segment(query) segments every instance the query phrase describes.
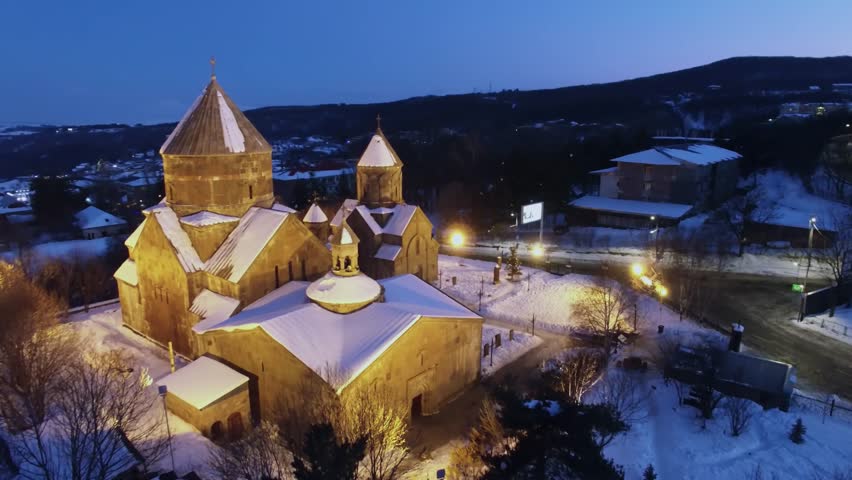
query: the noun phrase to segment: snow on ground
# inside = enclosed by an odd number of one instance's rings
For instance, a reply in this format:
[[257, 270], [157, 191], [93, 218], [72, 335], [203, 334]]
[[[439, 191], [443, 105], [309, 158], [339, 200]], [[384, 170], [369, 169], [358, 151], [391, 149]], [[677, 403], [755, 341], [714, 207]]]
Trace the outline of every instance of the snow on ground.
[[[585, 289], [594, 281], [592, 276], [574, 274], [560, 276], [522, 265], [522, 279], [517, 282], [508, 281], [503, 274], [499, 285], [492, 285], [494, 263], [443, 255], [439, 255], [439, 276], [442, 282], [442, 290], [474, 310], [478, 310], [480, 287], [483, 291], [481, 315], [529, 328], [534, 315], [536, 327], [558, 332], [569, 332], [581, 327], [571, 316], [572, 306], [583, 296]], [[701, 328], [687, 320], [681, 320], [679, 315], [650, 297], [640, 295], [637, 307], [637, 328], [643, 332], [656, 332], [657, 325], [665, 325], [667, 330], [695, 331]], [[452, 279], [455, 275], [458, 283], [453, 287]]]
[[491, 325], [485, 324], [482, 330], [482, 345], [490, 344], [494, 345], [493, 341], [498, 333], [501, 337], [501, 346], [493, 349], [490, 355], [481, 357], [481, 371], [483, 377], [491, 375], [506, 365], [514, 361], [525, 353], [539, 345], [543, 341], [540, 337], [521, 332], [514, 330], [514, 340], [509, 340], [509, 329], [499, 327]]
[[[85, 255], [97, 256], [101, 256], [107, 251], [111, 237], [103, 237], [101, 238], [86, 240], [82, 239], [65, 241], [48, 242], [35, 245], [32, 248], [34, 254], [38, 257], [49, 257], [53, 258], [66, 257], [75, 252], [80, 252]], [[0, 254], [4, 258], [11, 260], [17, 256], [17, 252], [13, 251]]]
[[765, 170], [740, 182], [742, 186], [748, 186], [755, 182], [764, 189], [767, 201], [775, 205], [777, 209], [776, 217], [767, 223], [803, 228], [808, 228], [810, 217], [817, 217], [817, 227], [832, 228], [835, 218], [848, 216], [852, 211], [849, 206], [811, 194], [807, 190], [800, 179], [780, 170]]
[[[765, 478], [793, 479], [829, 478], [836, 472], [849, 472], [852, 467], [852, 418], [823, 417], [821, 413], [796, 404], [787, 413], [776, 409], [765, 411], [756, 404], [751, 404], [752, 419], [746, 431], [738, 437], [730, 436], [727, 418], [721, 407], [716, 410], [714, 419], [708, 421], [705, 430], [695, 408], [679, 405], [673, 385], [666, 386], [658, 372], [650, 371], [643, 375], [642, 386], [645, 419], [634, 422], [629, 432], [616, 438], [605, 450], [606, 455], [625, 468], [625, 478], [640, 478], [647, 464], [653, 464], [659, 478], [704, 480], [756, 478], [751, 475], [759, 465]], [[796, 445], [787, 437], [797, 418], [802, 418], [807, 430], [805, 443]]]
[[847, 343], [852, 344], [852, 308], [848, 307], [840, 307], [835, 310], [835, 315], [831, 318], [828, 311], [816, 315], [806, 316], [803, 322], [798, 322], [796, 318], [791, 320], [795, 326], [817, 332], [837, 339]]
[[[170, 373], [167, 351], [122, 326], [120, 306], [117, 302], [92, 309], [88, 312], [73, 313], [68, 320], [68, 325], [78, 333], [87, 347], [102, 352], [117, 349], [129, 355], [135, 363], [135, 369], [141, 371], [146, 368], [154, 382]], [[169, 413], [168, 421], [172, 436], [176, 470], [179, 476], [194, 470], [204, 478], [215, 478], [208, 470], [209, 450], [216, 447], [192, 426], [173, 414]], [[171, 461], [168, 454], [158, 462], [158, 468], [164, 471], [171, 470]], [[162, 405], [158, 401], [150, 415], [162, 416]], [[187, 363], [179, 357], [175, 360], [179, 367]], [[157, 389], [154, 383], [149, 389]], [[150, 393], [156, 395], [155, 390]]]

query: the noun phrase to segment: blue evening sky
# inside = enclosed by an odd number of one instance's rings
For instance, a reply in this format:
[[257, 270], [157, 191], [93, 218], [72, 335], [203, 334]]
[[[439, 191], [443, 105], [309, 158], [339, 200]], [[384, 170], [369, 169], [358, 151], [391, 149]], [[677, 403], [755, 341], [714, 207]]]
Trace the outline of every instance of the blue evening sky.
[[737, 0], [733, 1], [545, 0], [391, 0], [233, 1], [155, 0], [4, 0], [0, 6], [0, 123], [164, 122], [178, 120], [208, 80], [210, 55], [216, 55], [218, 80], [242, 109], [272, 105], [386, 101], [419, 95], [461, 93], [509, 88], [530, 89], [619, 80], [695, 66], [733, 56], [754, 55], [834, 56], [850, 53], [851, 1]]

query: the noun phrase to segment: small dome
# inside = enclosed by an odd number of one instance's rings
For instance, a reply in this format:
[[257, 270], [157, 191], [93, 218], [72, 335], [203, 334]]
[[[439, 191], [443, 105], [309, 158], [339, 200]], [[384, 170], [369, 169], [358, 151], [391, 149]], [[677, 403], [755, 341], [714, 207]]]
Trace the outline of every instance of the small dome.
[[309, 285], [306, 291], [308, 298], [322, 307], [333, 312], [344, 314], [363, 308], [376, 300], [381, 294], [381, 286], [373, 279], [362, 273], [352, 276], [339, 276], [330, 272]]

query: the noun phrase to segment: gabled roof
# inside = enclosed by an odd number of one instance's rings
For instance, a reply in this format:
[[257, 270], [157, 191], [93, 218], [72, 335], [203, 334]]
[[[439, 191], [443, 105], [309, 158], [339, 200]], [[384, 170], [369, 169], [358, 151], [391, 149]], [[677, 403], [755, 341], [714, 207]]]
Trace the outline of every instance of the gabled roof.
[[179, 219], [173, 210], [167, 206], [159, 205], [146, 209], [149, 213], [148, 219], [153, 218], [159, 225], [172, 246], [178, 260], [185, 272], [190, 273], [200, 271], [204, 269], [204, 265], [185, 231], [181, 228]]
[[204, 289], [195, 297], [189, 311], [200, 316], [202, 320], [199, 324], [205, 323], [213, 325], [217, 324], [231, 316], [241, 302], [237, 299], [218, 294], [207, 289]]
[[237, 217], [229, 216], [216, 213], [205, 210], [186, 216], [180, 218], [181, 223], [196, 227], [201, 227], [224, 223], [235, 222], [240, 219]]
[[358, 205], [355, 209], [360, 215], [367, 224], [370, 229], [374, 235], [379, 235], [383, 233], [381, 226], [376, 222], [371, 213], [369, 209], [364, 205]]
[[342, 223], [349, 215], [358, 205], [358, 199], [345, 199], [340, 207], [332, 219], [330, 225], [334, 227], [340, 226]]
[[248, 382], [248, 377], [209, 357], [203, 356], [161, 379], [156, 383], [166, 386], [169, 394], [176, 396], [195, 408], [201, 410]]
[[360, 159], [357, 165], [359, 167], [386, 167], [401, 166], [402, 162], [380, 129], [378, 129], [371, 139]]
[[273, 210], [285, 212], [290, 213], [296, 213], [296, 210], [290, 207], [280, 203], [276, 202], [272, 205], [271, 209]]
[[644, 216], [648, 217], [655, 215], [662, 218], [675, 219], [679, 219], [685, 215], [692, 209], [692, 205], [621, 199], [589, 195], [587, 195], [573, 201], [570, 205], [577, 208], [605, 212]]
[[89, 206], [75, 214], [76, 223], [78, 227], [84, 230], [89, 229], [120, 225], [124, 225], [128, 222], [122, 219], [93, 206]]
[[239, 281], [290, 213], [256, 207], [251, 207], [238, 224], [205, 265], [205, 269], [212, 274], [236, 283]]
[[125, 246], [131, 249], [135, 247], [138, 239], [145, 225], [147, 219], [146, 217], [140, 224], [131, 234], [124, 242]]
[[214, 76], [161, 147], [160, 153], [164, 155], [225, 155], [237, 153], [262, 153], [271, 152], [271, 147], [263, 137], [222, 89]]
[[359, 239], [358, 237], [351, 228], [348, 223], [344, 220], [343, 224], [331, 238], [331, 243], [338, 245], [345, 245], [349, 244], [358, 243]]
[[387, 244], [383, 243], [377, 251], [374, 256], [374, 258], [380, 259], [384, 260], [395, 261], [401, 251], [401, 246], [399, 245]]
[[393, 213], [383, 229], [383, 232], [391, 235], [402, 236], [414, 215], [417, 210], [416, 206], [404, 204], [398, 204], [393, 207]]
[[234, 331], [260, 328], [321, 377], [330, 369], [339, 375], [324, 379], [339, 393], [422, 317], [451, 318], [481, 320], [481, 317], [414, 275], [407, 274], [379, 281], [384, 288], [385, 302], [376, 302], [349, 314], [334, 313], [308, 301], [306, 294], [309, 283], [296, 281], [290, 282], [255, 302], [236, 315], [214, 326], [193, 327], [198, 334], [214, 330]]
[[133, 260], [127, 259], [122, 264], [114, 274], [114, 278], [122, 281], [133, 286], [138, 286], [138, 279], [136, 263]]
[[306, 213], [303, 219], [303, 222], [308, 223], [323, 223], [329, 220], [328, 218], [320, 207], [315, 203], [313, 203]]
[[700, 144], [685, 144], [665, 147], [657, 147], [630, 154], [612, 159], [613, 162], [626, 163], [635, 163], [649, 165], [681, 165], [685, 163], [696, 165], [708, 165], [724, 161], [740, 158], [740, 154], [714, 145]]

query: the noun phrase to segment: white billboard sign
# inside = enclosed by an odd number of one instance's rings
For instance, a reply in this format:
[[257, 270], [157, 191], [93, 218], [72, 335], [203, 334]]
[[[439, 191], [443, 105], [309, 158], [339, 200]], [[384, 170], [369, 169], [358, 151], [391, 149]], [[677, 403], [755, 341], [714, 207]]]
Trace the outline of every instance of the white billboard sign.
[[525, 224], [542, 220], [543, 204], [542, 202], [537, 203], [526, 205], [522, 207], [522, 223]]

